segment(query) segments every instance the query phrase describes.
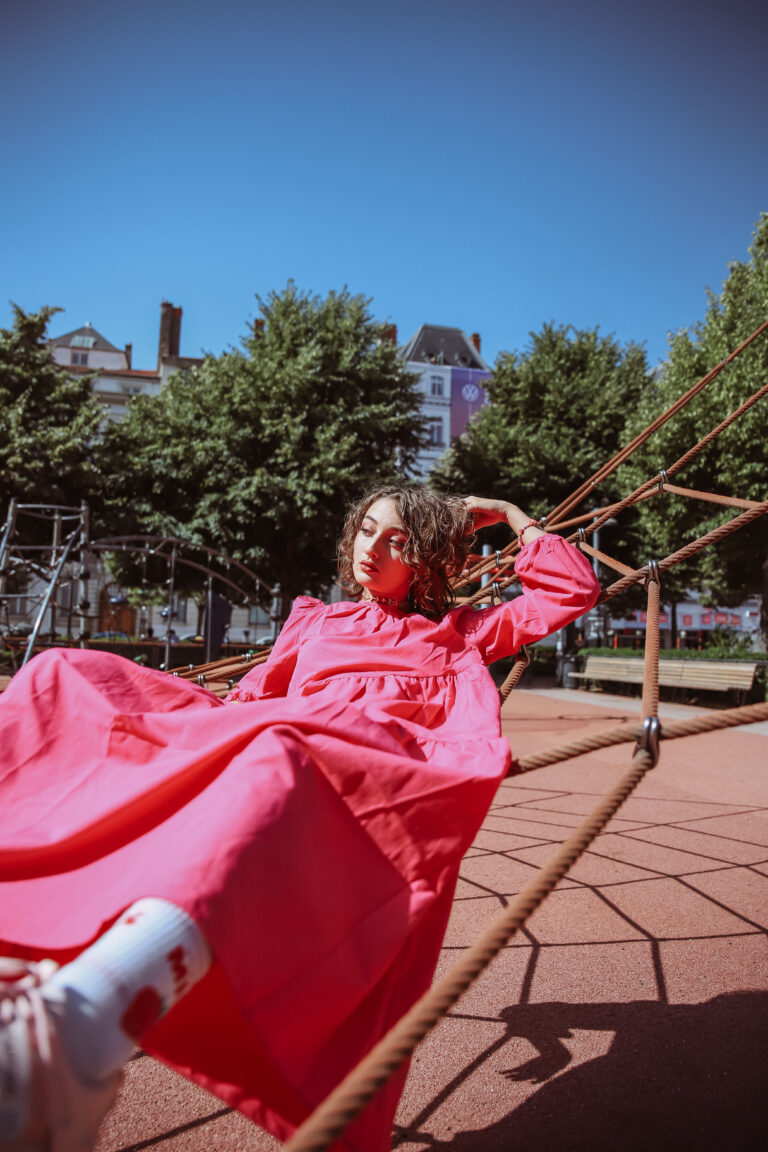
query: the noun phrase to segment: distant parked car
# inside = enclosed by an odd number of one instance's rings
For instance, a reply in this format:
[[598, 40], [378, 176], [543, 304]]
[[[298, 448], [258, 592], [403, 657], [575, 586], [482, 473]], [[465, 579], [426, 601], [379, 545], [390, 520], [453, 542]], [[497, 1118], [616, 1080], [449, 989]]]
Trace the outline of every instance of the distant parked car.
[[203, 642], [205, 638], [199, 634], [187, 634], [181, 637], [180, 642], [181, 643]]
[[130, 638], [124, 632], [114, 631], [106, 631], [102, 632], [99, 632], [93, 635], [90, 639], [97, 640], [119, 640], [126, 641]]

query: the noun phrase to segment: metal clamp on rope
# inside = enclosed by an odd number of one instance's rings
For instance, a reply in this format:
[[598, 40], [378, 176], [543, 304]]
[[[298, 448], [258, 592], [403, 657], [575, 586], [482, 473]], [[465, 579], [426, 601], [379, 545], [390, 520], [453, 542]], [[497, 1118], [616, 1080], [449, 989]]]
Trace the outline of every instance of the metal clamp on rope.
[[658, 762], [659, 756], [659, 746], [661, 731], [660, 721], [658, 717], [654, 716], [645, 718], [643, 724], [643, 731], [635, 746], [635, 753], [641, 750], [646, 752], [650, 755], [652, 762], [652, 767], [655, 767]]
[[581, 545], [586, 543], [587, 538], [585, 529], [582, 525], [577, 528], [578, 540], [577, 547]]
[[663, 470], [659, 470], [659, 479], [658, 488], [659, 492], [664, 492], [664, 485], [668, 483], [668, 475], [666, 470], [661, 469]]
[[492, 595], [492, 600], [496, 599], [500, 602], [502, 601], [501, 590], [499, 585], [497, 581], [493, 581], [491, 585]]
[[496, 556], [496, 561], [497, 567], [500, 571], [503, 565], [503, 559], [501, 551], [497, 549], [495, 554]]
[[644, 580], [644, 584], [647, 589], [650, 582], [660, 583], [659, 565], [657, 560], [649, 560], [647, 564], [648, 569], [648, 573]]
[[198, 685], [205, 687], [206, 683], [206, 678], [204, 674], [200, 672], [196, 679]]

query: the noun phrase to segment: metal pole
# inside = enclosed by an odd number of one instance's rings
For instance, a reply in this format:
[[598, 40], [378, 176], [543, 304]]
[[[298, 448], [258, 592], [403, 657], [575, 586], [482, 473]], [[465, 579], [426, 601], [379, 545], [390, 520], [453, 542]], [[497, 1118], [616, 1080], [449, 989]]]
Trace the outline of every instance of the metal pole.
[[62, 552], [61, 557], [49, 584], [38, 614], [33, 630], [30, 635], [22, 666], [23, 667], [30, 658], [45, 614], [63, 568], [77, 539], [77, 531], [69, 537]]
[[[54, 515], [53, 534], [53, 540], [51, 558], [51, 568], [56, 569], [58, 552], [61, 546], [62, 530], [62, 516], [61, 511], [57, 510]], [[56, 599], [54, 595], [51, 601], [50, 630], [50, 638], [53, 643], [55, 637], [56, 623]]]
[[213, 596], [212, 577], [209, 575], [206, 582], [206, 612], [205, 635], [205, 663], [212, 661], [212, 624]]
[[17, 502], [16, 498], [11, 498], [9, 505], [8, 515], [0, 543], [0, 594], [4, 594], [6, 590], [7, 572], [6, 563], [6, 559], [10, 546], [10, 542], [14, 534], [17, 511]]
[[176, 546], [174, 542], [172, 549], [169, 564], [170, 575], [167, 582], [169, 590], [168, 595], [168, 619], [165, 638], [164, 659], [164, 668], [168, 672], [170, 663], [171, 635], [173, 616], [174, 582], [175, 576]]
[[83, 643], [83, 632], [89, 631], [87, 614], [90, 608], [90, 603], [88, 597], [88, 583], [89, 573], [87, 565], [89, 542], [89, 508], [87, 502], [81, 501], [80, 520], [79, 558], [80, 564], [79, 580], [80, 592], [78, 607], [80, 611], [80, 621], [81, 647]]
[[[482, 544], [482, 554], [483, 558], [490, 556], [494, 550], [490, 544]], [[481, 587], [485, 587], [491, 580], [491, 573], [486, 573], [481, 576]]]

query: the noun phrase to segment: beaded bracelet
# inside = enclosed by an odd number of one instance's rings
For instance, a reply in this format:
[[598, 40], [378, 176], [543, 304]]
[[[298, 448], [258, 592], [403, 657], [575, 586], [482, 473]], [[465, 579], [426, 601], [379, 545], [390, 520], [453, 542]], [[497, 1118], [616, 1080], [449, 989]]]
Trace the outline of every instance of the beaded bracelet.
[[517, 533], [518, 546], [522, 549], [524, 546], [523, 534], [530, 527], [537, 527], [537, 523], [535, 519], [530, 519]]

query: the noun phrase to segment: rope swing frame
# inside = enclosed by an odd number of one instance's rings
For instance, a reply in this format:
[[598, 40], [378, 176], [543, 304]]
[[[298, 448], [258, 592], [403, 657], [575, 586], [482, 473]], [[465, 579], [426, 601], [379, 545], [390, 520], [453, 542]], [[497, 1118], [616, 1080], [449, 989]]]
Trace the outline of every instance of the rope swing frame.
[[[565, 517], [659, 428], [689, 403], [743, 351], [768, 330], [767, 320], [744, 342], [538, 524], [553, 532], [579, 525], [578, 530], [566, 538], [621, 576], [603, 592], [597, 603], [603, 603], [643, 580], [647, 589], [647, 622], [640, 724], [591, 735], [514, 762], [511, 774], [527, 772], [599, 749], [635, 740], [629, 768], [542, 868], [442, 978], [437, 981], [388, 1032], [300, 1126], [285, 1146], [285, 1152], [325, 1152], [437, 1023], [447, 1014], [589, 847], [659, 759], [661, 741], [768, 720], [768, 702], [661, 724], [658, 717], [660, 632], [660, 574], [768, 513], [768, 500], [760, 502], [679, 487], [668, 482], [723, 431], [768, 394], [767, 382], [681, 457], [623, 499], [598, 511]], [[633, 569], [590, 547], [585, 538], [628, 506], [662, 493], [742, 509], [735, 517], [668, 556]], [[460, 602], [479, 605], [513, 582], [512, 565], [520, 544], [515, 540], [494, 557], [482, 561], [463, 575], [459, 588], [495, 572], [494, 581]], [[523, 648], [500, 690], [502, 704], [519, 681], [530, 658]], [[253, 666], [267, 657], [259, 656], [248, 665]], [[498, 569], [507, 568], [511, 575], [502, 576]]]
[[[724, 431], [768, 395], [768, 381], [676, 460], [622, 499], [595, 510], [573, 514], [575, 509], [666, 422], [672, 419], [745, 350], [768, 331], [767, 319], [740, 345], [537, 524], [548, 531], [561, 532], [576, 528], [565, 538], [620, 576], [597, 599], [601, 605], [638, 583], [645, 583], [647, 594], [647, 625], [640, 723], [587, 736], [513, 762], [511, 774], [526, 773], [600, 749], [635, 741], [630, 761], [616, 783], [531, 880], [456, 963], [408, 1011], [308, 1117], [285, 1146], [285, 1152], [322, 1152], [332, 1144], [429, 1032], [443, 1018], [565, 876], [658, 761], [662, 743], [667, 740], [768, 720], [768, 702], [659, 723], [660, 580], [663, 573], [767, 514], [768, 500], [756, 501], [720, 493], [699, 491], [674, 484], [670, 480]], [[665, 493], [680, 499], [693, 499], [736, 510], [737, 515], [666, 557], [633, 568], [590, 546], [587, 539], [608, 520], [633, 505]], [[503, 549], [470, 568], [454, 584], [455, 592], [481, 581], [480, 589], [458, 600], [460, 604], [481, 605], [514, 583], [513, 564], [520, 547], [517, 538]], [[258, 652], [171, 671], [175, 675], [195, 681], [223, 697], [243, 674], [268, 659], [269, 648]], [[122, 537], [93, 543], [100, 551], [159, 549], [156, 540], [145, 537]], [[530, 659], [523, 647], [499, 691], [502, 705], [519, 681]], [[230, 577], [213, 571], [211, 553], [205, 565], [190, 560], [190, 565], [243, 593]], [[15, 510], [0, 535], [0, 558], [11, 551]], [[84, 549], [81, 524], [72, 533], [70, 550]], [[258, 587], [263, 584], [257, 575], [244, 568], [237, 573]], [[162, 545], [177, 549], [183, 542], [165, 538]], [[493, 572], [493, 583], [482, 583]]]

